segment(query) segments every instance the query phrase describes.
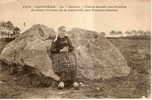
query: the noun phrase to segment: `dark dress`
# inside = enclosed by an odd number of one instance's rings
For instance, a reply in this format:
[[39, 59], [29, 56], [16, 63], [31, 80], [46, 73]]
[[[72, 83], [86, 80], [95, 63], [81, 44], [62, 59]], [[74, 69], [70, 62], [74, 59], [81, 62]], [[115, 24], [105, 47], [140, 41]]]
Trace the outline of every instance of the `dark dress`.
[[[74, 46], [73, 48], [72, 43], [66, 35], [64, 38], [62, 38], [58, 37], [56, 41], [52, 43], [51, 52], [52, 55], [51, 56], [52, 58], [53, 68], [55, 72], [56, 73], [60, 76], [62, 81], [75, 81], [76, 77], [76, 73], [77, 67], [76, 69], [77, 65], [76, 62], [76, 58], [73, 52], [74, 50]], [[64, 48], [64, 47], [68, 47], [68, 52], [60, 52], [60, 50]]]

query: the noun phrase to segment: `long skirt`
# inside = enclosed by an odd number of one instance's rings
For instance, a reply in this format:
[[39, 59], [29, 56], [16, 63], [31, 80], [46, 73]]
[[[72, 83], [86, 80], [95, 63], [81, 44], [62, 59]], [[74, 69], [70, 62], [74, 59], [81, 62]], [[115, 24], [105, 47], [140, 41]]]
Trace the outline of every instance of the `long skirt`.
[[75, 81], [76, 77], [77, 67], [76, 57], [74, 53], [63, 52], [61, 53], [52, 54], [53, 70], [54, 68], [55, 73], [59, 75], [60, 76], [62, 81], [68, 81], [72, 80], [70, 81]]

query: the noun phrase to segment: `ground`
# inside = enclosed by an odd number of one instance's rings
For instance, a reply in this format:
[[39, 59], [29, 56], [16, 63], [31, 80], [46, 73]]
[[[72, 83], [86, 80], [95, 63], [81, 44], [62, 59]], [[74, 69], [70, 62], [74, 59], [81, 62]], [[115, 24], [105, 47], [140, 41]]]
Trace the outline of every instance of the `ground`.
[[149, 97], [150, 91], [150, 75], [151, 77], [150, 70], [150, 39], [122, 39], [118, 38], [120, 39], [108, 39], [119, 49], [126, 59], [128, 63], [128, 66], [131, 67], [131, 71], [129, 75], [127, 77], [115, 78], [108, 80], [101, 81], [97, 81], [92, 83], [91, 82], [87, 84], [87, 86], [82, 87], [78, 90], [71, 89], [59, 90], [55, 88], [50, 87], [46, 88], [42, 88], [26, 87], [17, 83], [19, 83], [14, 75], [9, 75], [8, 71], [4, 69], [2, 69], [2, 64], [0, 67], [0, 98], [142, 98]]

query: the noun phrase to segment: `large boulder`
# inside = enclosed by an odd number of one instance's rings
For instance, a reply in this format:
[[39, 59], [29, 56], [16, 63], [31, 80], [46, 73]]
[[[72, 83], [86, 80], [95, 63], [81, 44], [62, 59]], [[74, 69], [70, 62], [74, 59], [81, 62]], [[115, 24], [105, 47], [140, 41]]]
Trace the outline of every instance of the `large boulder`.
[[[106, 38], [95, 32], [85, 30], [77, 28], [75, 28], [68, 32], [68, 34], [75, 48], [75, 53], [77, 58], [78, 66], [78, 78], [84, 78], [92, 80], [109, 79], [113, 77], [119, 77], [126, 76], [129, 74], [130, 70], [125, 59], [117, 48], [109, 42]], [[54, 30], [43, 25], [33, 25], [31, 28], [24, 32], [17, 38], [11, 42], [7, 45], [6, 46], [1, 53], [0, 58], [0, 60], [7, 62], [10, 64], [12, 63], [16, 63], [22, 65], [22, 66], [27, 65], [36, 69], [44, 75], [49, 76], [54, 79], [57, 80], [60, 78], [54, 73], [52, 66], [51, 54], [49, 52], [49, 48], [51, 47], [51, 43], [54, 38], [55, 38], [55, 34]]]
[[91, 80], [108, 79], [115, 77], [120, 77], [129, 75], [130, 69], [127, 65], [127, 62], [123, 56], [117, 48], [101, 34], [91, 31], [83, 30], [85, 29], [74, 28], [68, 34], [71, 39], [73, 43], [76, 48], [75, 52], [77, 56], [78, 68], [80, 75], [81, 75], [86, 78]]
[[[3, 61], [7, 63], [12, 64], [14, 63], [19, 64], [23, 66], [25, 65], [28, 66], [35, 68], [39, 71], [46, 76], [51, 76], [53, 79], [58, 80], [59, 78], [54, 72], [52, 69], [52, 63], [50, 57], [48, 53], [48, 48], [50, 48], [51, 44], [51, 38], [56, 37], [55, 36], [55, 34], [54, 30], [42, 25], [37, 24], [39, 25], [34, 25], [29, 29], [21, 34], [21, 35], [11, 42], [5, 47], [1, 53], [0, 58]], [[46, 39], [50, 38], [49, 40]]]

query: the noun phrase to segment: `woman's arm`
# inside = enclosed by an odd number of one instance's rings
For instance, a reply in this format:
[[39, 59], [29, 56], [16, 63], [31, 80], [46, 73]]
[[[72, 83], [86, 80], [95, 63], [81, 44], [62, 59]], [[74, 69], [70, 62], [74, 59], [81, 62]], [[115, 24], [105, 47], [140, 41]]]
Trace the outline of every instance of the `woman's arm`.
[[68, 44], [69, 48], [69, 52], [71, 52], [75, 49], [74, 48], [70, 39], [67, 37]]
[[52, 41], [51, 49], [51, 53], [58, 53], [58, 50], [56, 46], [56, 42]]

